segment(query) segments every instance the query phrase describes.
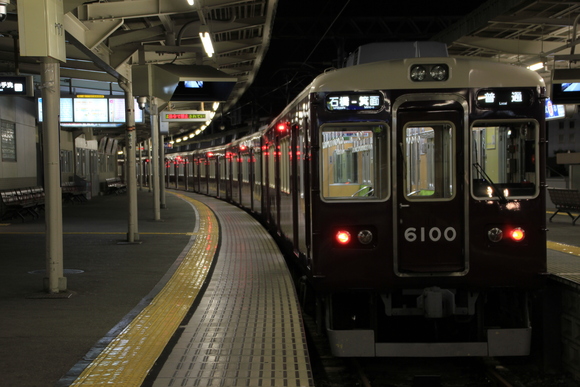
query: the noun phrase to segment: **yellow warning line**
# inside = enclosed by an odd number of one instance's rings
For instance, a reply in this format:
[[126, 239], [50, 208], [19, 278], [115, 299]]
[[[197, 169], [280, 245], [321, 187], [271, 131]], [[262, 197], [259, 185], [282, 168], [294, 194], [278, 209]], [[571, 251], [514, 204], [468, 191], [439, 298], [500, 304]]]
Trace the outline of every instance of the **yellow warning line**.
[[162, 290], [152, 301], [103, 351], [82, 373], [71, 386], [106, 385], [140, 386], [148, 373], [189, 310], [197, 296], [206, 278], [216, 252], [219, 238], [219, 226], [214, 214], [208, 207], [197, 201], [180, 194], [175, 195], [194, 204], [199, 214], [199, 235], [203, 236], [196, 239], [177, 270]]
[[566, 253], [577, 256], [580, 256], [580, 247], [565, 244], [549, 241], [547, 243], [547, 248], [553, 250]]

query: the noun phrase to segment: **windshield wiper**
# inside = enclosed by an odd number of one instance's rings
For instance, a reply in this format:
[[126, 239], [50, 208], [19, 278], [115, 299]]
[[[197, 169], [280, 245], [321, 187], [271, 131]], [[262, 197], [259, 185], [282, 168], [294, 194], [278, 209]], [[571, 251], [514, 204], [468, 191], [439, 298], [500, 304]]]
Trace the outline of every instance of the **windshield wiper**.
[[498, 199], [500, 204], [505, 204], [509, 202], [501, 190], [497, 188], [497, 187], [490, 177], [487, 175], [483, 168], [480, 164], [476, 162], [477, 163], [473, 163], [473, 165], [476, 169], [488, 182], [492, 187], [494, 192]]

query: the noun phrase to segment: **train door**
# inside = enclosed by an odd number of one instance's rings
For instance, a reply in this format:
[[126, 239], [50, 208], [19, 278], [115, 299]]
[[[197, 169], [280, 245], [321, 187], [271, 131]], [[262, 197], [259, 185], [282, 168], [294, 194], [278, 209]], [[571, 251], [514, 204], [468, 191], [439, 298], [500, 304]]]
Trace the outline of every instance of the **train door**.
[[400, 276], [443, 275], [465, 275], [469, 268], [466, 227], [468, 220], [467, 194], [465, 181], [466, 159], [464, 128], [467, 109], [463, 100], [457, 96], [450, 96], [448, 100], [430, 101], [421, 101], [421, 95], [398, 99], [392, 108], [396, 125], [393, 154], [397, 156], [393, 166], [394, 187], [393, 198], [394, 225], [395, 272]]

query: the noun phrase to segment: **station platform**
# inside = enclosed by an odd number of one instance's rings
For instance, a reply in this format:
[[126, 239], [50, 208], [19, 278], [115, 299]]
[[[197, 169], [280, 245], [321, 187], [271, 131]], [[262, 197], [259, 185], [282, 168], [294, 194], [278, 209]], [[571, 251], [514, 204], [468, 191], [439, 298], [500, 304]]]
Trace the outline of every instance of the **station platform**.
[[[298, 304], [291, 279], [280, 251], [265, 230], [247, 213], [222, 201], [183, 192], [167, 193], [167, 209], [162, 210], [162, 221], [153, 221], [152, 194], [139, 190], [139, 244], [125, 243], [127, 195], [112, 195], [95, 198], [85, 204], [63, 206], [64, 259], [69, 291], [55, 297], [42, 291], [44, 256], [44, 224], [42, 219], [1, 224], [0, 243], [10, 247], [3, 256], [9, 269], [0, 275], [0, 308], [8, 313], [0, 321], [0, 366], [5, 384], [18, 386], [119, 385], [140, 385], [267, 386], [313, 386], [307, 347]], [[165, 347], [172, 348], [174, 352], [163, 352]]]
[[[64, 297], [51, 297], [42, 290], [45, 261], [44, 218], [0, 223], [1, 262], [4, 266], [0, 273], [0, 370], [3, 384], [13, 386], [123, 385], [182, 386], [314, 386], [297, 303], [286, 297], [294, 291], [279, 251], [259, 225], [244, 211], [219, 200], [180, 191], [167, 191], [167, 209], [161, 210], [162, 221], [153, 221], [153, 194], [141, 189], [138, 193], [140, 244], [125, 244], [127, 227], [127, 195], [112, 195], [94, 198], [85, 204], [68, 204], [63, 207], [64, 262], [69, 291]], [[568, 217], [557, 215], [549, 225], [548, 270], [566, 281], [574, 282], [580, 267], [580, 226], [573, 226]], [[145, 343], [127, 344], [134, 334], [129, 328], [146, 329], [155, 324], [161, 326], [176, 325], [177, 336], [170, 332], [170, 345], [161, 348], [160, 360], [156, 362], [159, 349], [152, 350]], [[163, 311], [161, 320], [150, 322], [141, 319], [151, 305], [173, 305], [179, 308]], [[192, 280], [184, 268], [208, 274], [208, 280]], [[128, 379], [145, 370], [153, 370], [148, 378], [135, 382]], [[186, 281], [177, 285], [170, 283], [176, 276]], [[135, 366], [128, 360], [142, 353]], [[183, 288], [187, 289], [172, 294], [170, 288]], [[201, 260], [191, 261], [191, 256], [204, 256]], [[210, 250], [214, 249], [218, 258], [214, 261]], [[170, 302], [158, 302], [164, 294]], [[171, 329], [160, 329], [164, 335]]]

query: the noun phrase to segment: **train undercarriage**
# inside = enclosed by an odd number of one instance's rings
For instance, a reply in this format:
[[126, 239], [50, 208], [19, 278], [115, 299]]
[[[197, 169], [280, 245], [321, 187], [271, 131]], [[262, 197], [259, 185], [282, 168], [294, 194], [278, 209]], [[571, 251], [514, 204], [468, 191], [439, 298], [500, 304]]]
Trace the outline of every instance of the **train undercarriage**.
[[448, 357], [471, 356], [527, 356], [530, 352], [532, 331], [529, 317], [528, 294], [507, 289], [500, 289], [484, 293], [468, 292], [451, 289], [428, 288], [424, 289], [412, 289], [380, 294], [369, 292], [336, 293], [328, 295], [323, 301], [325, 324], [333, 354], [342, 357]]

